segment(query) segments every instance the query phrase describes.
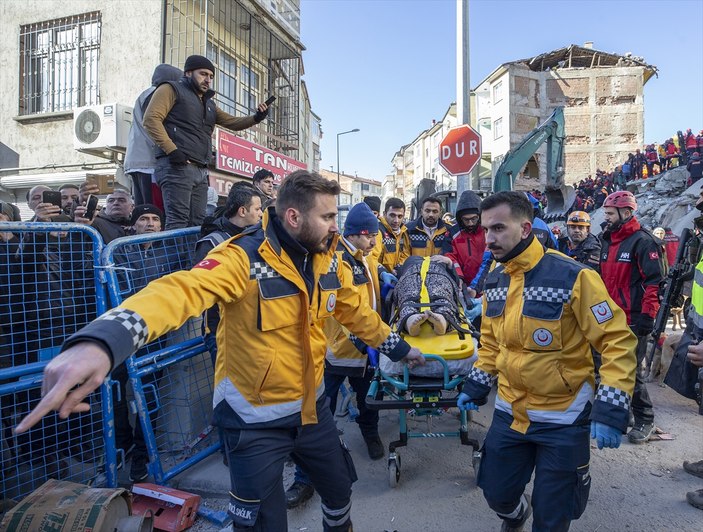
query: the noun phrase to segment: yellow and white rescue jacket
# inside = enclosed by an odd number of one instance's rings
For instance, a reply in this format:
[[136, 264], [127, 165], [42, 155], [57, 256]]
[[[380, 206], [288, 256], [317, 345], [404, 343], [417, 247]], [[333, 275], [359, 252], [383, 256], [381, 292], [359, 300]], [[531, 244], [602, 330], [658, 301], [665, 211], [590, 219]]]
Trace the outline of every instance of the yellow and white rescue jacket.
[[[324, 328], [325, 334], [328, 339], [328, 346], [326, 358], [326, 371], [351, 376], [363, 376], [366, 369], [368, 358], [365, 351], [366, 345], [355, 336], [350, 334], [347, 328], [334, 318], [329, 318], [325, 321]], [[370, 308], [378, 312], [381, 304], [380, 297], [379, 268], [375, 258], [370, 254], [365, 257], [359, 249], [352, 250], [345, 239], [340, 238], [337, 250], [339, 254], [341, 267], [347, 269], [354, 285], [359, 291], [361, 297], [365, 299]]]
[[[463, 391], [476, 400], [487, 396], [496, 377], [498, 382], [497, 408], [514, 416], [511, 428], [522, 433], [526, 432], [531, 422], [546, 422], [569, 425], [581, 421], [591, 407], [590, 418], [625, 431], [627, 426], [630, 401], [634, 386], [637, 340], [628, 326], [624, 312], [614, 303], [597, 273], [556, 251], [545, 250], [535, 238], [522, 253], [503, 264], [498, 264], [488, 275], [485, 283], [481, 343], [477, 362], [468, 377]], [[591, 346], [602, 354], [601, 382], [594, 396], [594, 367]]]
[[282, 237], [272, 217], [276, 215], [271, 207], [265, 214], [263, 221], [213, 249], [206, 258], [189, 271], [177, 272], [150, 283], [146, 288], [124, 301], [120, 307], [107, 312], [68, 340], [65, 346], [92, 339], [107, 346], [116, 365], [143, 345], [182, 325], [187, 319], [198, 316], [215, 303], [219, 304], [221, 318], [217, 332], [218, 352], [215, 371], [214, 407], [217, 420], [219, 408], [227, 404], [227, 426], [237, 428], [252, 426], [292, 426], [317, 422], [316, 401], [324, 396], [323, 372], [327, 340], [323, 331], [323, 323], [332, 316], [369, 345], [378, 347], [392, 359], [399, 360], [408, 353], [410, 346], [389, 328], [369, 306], [368, 301], [354, 285], [348, 268], [341, 267], [336, 235], [327, 252], [305, 255], [305, 265], [311, 259], [312, 282], [307, 282], [282, 244]]

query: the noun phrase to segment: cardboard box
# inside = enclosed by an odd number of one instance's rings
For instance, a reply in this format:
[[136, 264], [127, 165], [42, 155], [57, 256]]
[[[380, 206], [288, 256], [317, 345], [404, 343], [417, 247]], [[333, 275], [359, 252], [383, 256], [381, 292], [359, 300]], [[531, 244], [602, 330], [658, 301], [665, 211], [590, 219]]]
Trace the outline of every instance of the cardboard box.
[[154, 529], [172, 532], [179, 532], [188, 528], [194, 523], [201, 500], [199, 495], [149, 483], [139, 483], [132, 486], [133, 499], [132, 508], [134, 515], [144, 515], [149, 509], [154, 513]]
[[93, 174], [87, 173], [86, 176], [86, 181], [92, 181], [98, 186], [99, 190], [99, 194], [103, 195], [112, 193], [115, 190], [116, 176], [112, 175]]
[[5, 515], [0, 524], [0, 530], [50, 532], [70, 531], [75, 532], [96, 532], [106, 530], [114, 530], [117, 522], [122, 518], [131, 515], [131, 502], [129, 493], [126, 489], [92, 488], [76, 483], [50, 479], [24, 499]]

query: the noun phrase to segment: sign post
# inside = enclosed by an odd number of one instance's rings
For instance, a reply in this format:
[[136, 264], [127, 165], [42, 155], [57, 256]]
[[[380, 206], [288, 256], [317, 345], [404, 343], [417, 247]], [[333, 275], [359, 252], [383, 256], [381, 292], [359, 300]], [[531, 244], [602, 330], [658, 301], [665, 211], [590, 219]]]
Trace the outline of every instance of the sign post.
[[465, 124], [451, 129], [439, 144], [439, 164], [450, 174], [454, 176], [469, 174], [476, 165], [481, 160], [482, 150], [480, 134], [468, 125]]

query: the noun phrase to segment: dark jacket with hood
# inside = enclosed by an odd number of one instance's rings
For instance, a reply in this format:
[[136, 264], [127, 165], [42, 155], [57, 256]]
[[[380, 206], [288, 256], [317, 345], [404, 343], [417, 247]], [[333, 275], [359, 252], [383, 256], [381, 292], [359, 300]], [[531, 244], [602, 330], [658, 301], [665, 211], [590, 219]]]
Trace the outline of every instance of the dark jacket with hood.
[[597, 271], [600, 271], [600, 263], [601, 241], [594, 235], [590, 232], [584, 240], [572, 249], [569, 245], [569, 238], [565, 236], [558, 240], [559, 246], [559, 251], [573, 258], [577, 261]]
[[127, 149], [124, 162], [124, 169], [125, 173], [155, 168], [155, 157], [154, 153], [156, 145], [144, 128], [143, 123], [144, 114], [153, 93], [160, 84], [170, 81], [176, 81], [183, 76], [183, 72], [176, 67], [166, 64], [160, 64], [155, 68], [152, 78], [152, 86], [142, 92], [135, 102], [133, 109], [133, 119], [129, 134]]
[[462, 193], [457, 204], [456, 216], [457, 224], [450, 228], [452, 251], [447, 254], [458, 266], [458, 273], [467, 285], [471, 284], [479, 271], [486, 246], [485, 234], [480, 225], [476, 225], [473, 232], [463, 225], [461, 221], [461, 215], [473, 213], [478, 215], [481, 200], [473, 191], [467, 190]]

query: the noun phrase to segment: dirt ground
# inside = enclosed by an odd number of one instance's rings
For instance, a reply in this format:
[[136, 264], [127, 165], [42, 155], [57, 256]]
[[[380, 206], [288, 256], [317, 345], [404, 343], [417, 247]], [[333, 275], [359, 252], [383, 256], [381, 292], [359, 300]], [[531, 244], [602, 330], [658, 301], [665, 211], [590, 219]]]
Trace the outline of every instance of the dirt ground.
[[[689, 506], [685, 500], [685, 492], [703, 488], [703, 481], [686, 473], [681, 467], [684, 460], [695, 461], [703, 459], [703, 418], [697, 414], [697, 404], [653, 382], [647, 385], [655, 407], [656, 425], [675, 438], [670, 441], [660, 440], [637, 446], [628, 443], [625, 437], [619, 449], [599, 450], [592, 445], [591, 462], [592, 487], [586, 513], [571, 525], [571, 531], [644, 531], [655, 530], [700, 532], [703, 528], [703, 511]], [[499, 530], [501, 522], [488, 507], [479, 489], [475, 486], [470, 447], [461, 447], [457, 438], [412, 439], [408, 447], [399, 449], [402, 459], [401, 477], [397, 487], [389, 488], [387, 460], [371, 461], [367, 456], [364, 443], [355, 424], [344, 418], [337, 420], [354, 457], [359, 479], [353, 486], [353, 520], [355, 530], [363, 532], [410, 532], [432, 530], [460, 531], [465, 530], [486, 531]], [[316, 495], [303, 506], [288, 512], [289, 531], [322, 531], [320, 498]], [[381, 411], [380, 433], [385, 445], [398, 435], [397, 411]], [[485, 406], [476, 414], [470, 428], [471, 435], [483, 440], [494, 408]], [[434, 418], [434, 430], [458, 430], [458, 418], [451, 411], [440, 418]], [[200, 517], [193, 531], [221, 530]], [[227, 504], [221, 499], [205, 499], [205, 505], [225, 510]], [[409, 422], [411, 430], [424, 430], [424, 419]], [[292, 470], [286, 466], [284, 483], [291, 483]]]

